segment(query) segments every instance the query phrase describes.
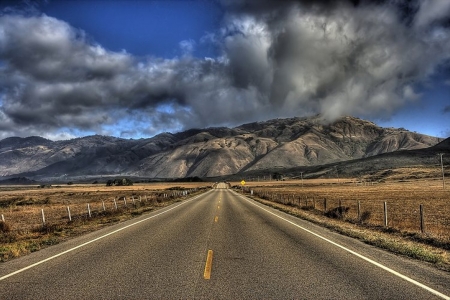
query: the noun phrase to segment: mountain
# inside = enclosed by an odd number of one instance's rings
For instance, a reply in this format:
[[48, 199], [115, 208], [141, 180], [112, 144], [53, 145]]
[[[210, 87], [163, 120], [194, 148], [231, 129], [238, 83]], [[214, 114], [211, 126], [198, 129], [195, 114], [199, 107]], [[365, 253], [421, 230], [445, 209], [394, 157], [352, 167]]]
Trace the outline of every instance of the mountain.
[[320, 117], [279, 119], [246, 124], [233, 128], [222, 127], [201, 129], [193, 129], [177, 133], [162, 133], [152, 138], [136, 140], [102, 136], [92, 136], [65, 141], [50, 141], [39, 137], [21, 138], [8, 138], [0, 141], [0, 176], [61, 177], [114, 175], [118, 174], [151, 178], [212, 177], [241, 173], [249, 173], [268, 170], [320, 165], [365, 158], [396, 151], [424, 149], [434, 146], [438, 148], [442, 139], [408, 131], [404, 129], [382, 128], [371, 122], [352, 117], [344, 117], [330, 124], [324, 123]]

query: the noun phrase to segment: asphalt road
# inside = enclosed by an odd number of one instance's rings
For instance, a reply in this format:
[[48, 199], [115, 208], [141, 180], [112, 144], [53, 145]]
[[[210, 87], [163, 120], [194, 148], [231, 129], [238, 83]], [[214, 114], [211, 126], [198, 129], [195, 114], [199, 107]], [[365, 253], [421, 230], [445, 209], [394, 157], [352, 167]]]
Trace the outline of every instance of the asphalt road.
[[215, 189], [189, 200], [184, 201], [129, 221], [115, 225], [0, 265], [0, 299], [191, 299], [195, 298], [228, 299], [440, 299], [450, 296], [450, 274], [421, 263], [385, 252], [259, 204], [227, 189]]

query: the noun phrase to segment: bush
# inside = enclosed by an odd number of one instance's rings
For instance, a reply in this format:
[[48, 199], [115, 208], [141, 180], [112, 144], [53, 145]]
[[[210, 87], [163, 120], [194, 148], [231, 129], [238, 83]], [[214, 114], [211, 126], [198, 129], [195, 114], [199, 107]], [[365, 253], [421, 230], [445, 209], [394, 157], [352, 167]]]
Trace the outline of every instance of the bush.
[[5, 233], [9, 233], [11, 230], [11, 228], [9, 224], [3, 221], [0, 221], [0, 232]]
[[106, 184], [106, 186], [132, 186], [133, 184], [133, 183], [130, 179], [126, 178], [121, 178], [123, 179], [108, 180]]
[[369, 220], [371, 216], [371, 215], [370, 211], [366, 211], [362, 212], [362, 213], [360, 217], [360, 220], [359, 220], [361, 224], [362, 224]]
[[342, 219], [344, 218], [346, 214], [350, 209], [349, 207], [340, 206], [326, 212], [325, 215], [328, 217], [338, 219]]

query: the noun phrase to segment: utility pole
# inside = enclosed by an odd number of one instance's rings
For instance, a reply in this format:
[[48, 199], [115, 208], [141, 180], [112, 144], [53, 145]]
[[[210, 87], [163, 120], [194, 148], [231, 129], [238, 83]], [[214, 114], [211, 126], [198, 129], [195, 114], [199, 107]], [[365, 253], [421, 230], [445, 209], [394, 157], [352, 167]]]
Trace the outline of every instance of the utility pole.
[[443, 185], [443, 189], [445, 189], [445, 179], [444, 174], [443, 161], [443, 157], [442, 159], [443, 153], [438, 154], [440, 155], [441, 168], [442, 174]]

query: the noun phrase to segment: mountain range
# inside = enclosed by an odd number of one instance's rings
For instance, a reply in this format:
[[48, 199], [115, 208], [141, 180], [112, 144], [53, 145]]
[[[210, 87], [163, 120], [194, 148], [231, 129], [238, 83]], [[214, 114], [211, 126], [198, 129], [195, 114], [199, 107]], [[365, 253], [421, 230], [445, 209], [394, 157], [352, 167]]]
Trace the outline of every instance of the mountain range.
[[15, 176], [24, 176], [35, 179], [56, 178], [68, 179], [83, 176], [131, 176], [149, 178], [217, 177], [238, 174], [246, 174], [296, 168], [307, 168], [371, 158], [390, 153], [401, 153], [405, 151], [420, 151], [436, 147], [435, 151], [448, 151], [450, 148], [448, 140], [412, 132], [402, 128], [382, 128], [371, 122], [352, 117], [344, 117], [332, 123], [325, 123], [319, 115], [314, 117], [279, 119], [245, 124], [234, 128], [219, 127], [202, 129], [192, 129], [177, 133], [163, 133], [147, 139], [136, 140], [97, 135], [63, 141], [53, 141], [39, 137], [10, 137], [0, 141], [0, 176], [7, 178]]

